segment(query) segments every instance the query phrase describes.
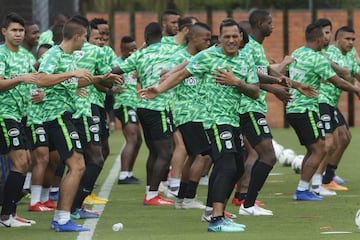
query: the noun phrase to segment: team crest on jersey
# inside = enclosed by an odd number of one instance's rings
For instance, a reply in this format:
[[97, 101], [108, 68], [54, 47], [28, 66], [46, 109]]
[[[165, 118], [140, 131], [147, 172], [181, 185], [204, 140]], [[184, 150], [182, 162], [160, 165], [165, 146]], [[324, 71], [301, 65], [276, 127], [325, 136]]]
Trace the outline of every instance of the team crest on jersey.
[[331, 119], [329, 115], [327, 114], [325, 114], [321, 116], [321, 120], [324, 121], [330, 121]]
[[231, 139], [232, 137], [232, 133], [229, 131], [225, 131], [220, 134], [220, 139], [227, 140], [227, 139]]
[[73, 53], [74, 57], [78, 58], [82, 58], [85, 54], [84, 51], [76, 51]]
[[15, 128], [13, 128], [8, 131], [8, 136], [14, 137], [20, 135], [20, 133], [19, 129]]
[[79, 137], [78, 133], [74, 131], [75, 132], [71, 132], [70, 134], [70, 138], [75, 140], [79, 139]]
[[240, 73], [242, 73], [240, 74], [246, 76], [248, 71], [248, 68], [246, 66], [242, 66], [244, 67], [241, 67]]
[[46, 132], [44, 128], [42, 127], [38, 127], [35, 131], [37, 135], [42, 135], [46, 134]]
[[267, 122], [265, 118], [261, 118], [259, 119], [258, 119], [257, 123], [260, 125], [267, 125]]

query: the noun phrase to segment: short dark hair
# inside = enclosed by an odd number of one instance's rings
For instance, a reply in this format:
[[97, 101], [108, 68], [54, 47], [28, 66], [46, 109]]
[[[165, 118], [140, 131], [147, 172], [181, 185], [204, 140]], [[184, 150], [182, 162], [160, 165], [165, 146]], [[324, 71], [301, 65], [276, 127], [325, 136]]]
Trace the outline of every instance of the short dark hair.
[[270, 12], [266, 10], [262, 9], [256, 9], [250, 13], [249, 20], [249, 24], [250, 22], [251, 27], [255, 27], [257, 23], [262, 22], [270, 15]]
[[311, 23], [306, 27], [305, 34], [305, 38], [307, 42], [313, 42], [315, 41], [319, 38], [323, 36], [322, 26], [319, 24], [315, 23]]
[[348, 26], [342, 26], [344, 27], [340, 27], [339, 30], [338, 28], [335, 34], [335, 40], [337, 40], [338, 35], [343, 32], [348, 32], [355, 33], [354, 29], [352, 27]]
[[201, 22], [198, 22], [194, 24], [189, 28], [189, 31], [187, 35], [186, 36], [186, 42], [190, 42], [189, 41], [194, 34], [195, 34], [197, 29], [200, 28], [204, 29], [210, 32], [211, 32], [211, 28], [206, 24]]
[[331, 31], [332, 29], [332, 24], [330, 20], [326, 18], [320, 18], [314, 21], [316, 22], [313, 23], [320, 25], [323, 29], [323, 27], [330, 26]]
[[162, 29], [160, 24], [156, 22], [150, 22], [145, 28], [144, 33], [144, 37], [147, 44], [155, 39], [157, 40], [158, 39], [160, 40], [162, 36]]
[[89, 24], [88, 20], [84, 17], [80, 15], [76, 15], [72, 17], [65, 23], [65, 24], [63, 28], [63, 38], [68, 40], [72, 38], [74, 34], [78, 34], [83, 33], [79, 31], [81, 31], [81, 27], [88, 28]]
[[227, 18], [223, 20], [220, 24], [220, 35], [221, 35], [223, 28], [223, 27], [236, 26], [238, 29], [240, 33], [241, 31], [241, 29], [239, 25], [235, 20], [230, 18]]
[[9, 12], [11, 13], [7, 14], [3, 20], [2, 24], [2, 28], [8, 28], [11, 23], [18, 23], [24, 27], [25, 27], [25, 20], [18, 14], [14, 12]]
[[167, 9], [162, 13], [161, 17], [161, 21], [163, 21], [167, 16], [172, 15], [180, 15], [179, 11], [175, 9]]
[[103, 18], [95, 18], [90, 21], [90, 26], [95, 28], [95, 25], [97, 29], [97, 25], [106, 24], [108, 24], [108, 21]]
[[129, 36], [124, 36], [123, 38], [122, 36], [121, 43], [121, 44], [125, 44], [134, 42], [135, 41], [133, 37]]
[[180, 18], [178, 22], [179, 30], [181, 31], [184, 27], [188, 27], [192, 25], [192, 23], [193, 17], [183, 17], [185, 18]]

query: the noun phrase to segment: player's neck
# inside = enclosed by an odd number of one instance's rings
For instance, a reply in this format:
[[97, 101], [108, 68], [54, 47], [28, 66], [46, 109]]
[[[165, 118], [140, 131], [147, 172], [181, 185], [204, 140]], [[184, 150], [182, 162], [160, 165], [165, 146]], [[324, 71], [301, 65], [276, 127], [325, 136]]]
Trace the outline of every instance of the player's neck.
[[12, 52], [18, 52], [20, 48], [20, 46], [18, 45], [14, 45], [6, 41], [5, 40], [5, 44], [6, 48]]
[[75, 50], [71, 41], [62, 41], [59, 46], [64, 52], [64, 53], [68, 54], [72, 54]]
[[256, 29], [252, 29], [251, 33], [250, 34], [251, 37], [257, 42], [261, 44], [262, 44], [265, 38], [265, 37], [261, 32]]

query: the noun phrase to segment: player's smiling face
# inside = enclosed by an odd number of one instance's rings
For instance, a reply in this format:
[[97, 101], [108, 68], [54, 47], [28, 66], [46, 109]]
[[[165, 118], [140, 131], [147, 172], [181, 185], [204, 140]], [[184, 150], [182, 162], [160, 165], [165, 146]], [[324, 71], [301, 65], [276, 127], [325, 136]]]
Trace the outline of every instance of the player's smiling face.
[[235, 25], [231, 26], [224, 26], [220, 34], [220, 39], [219, 39], [221, 43], [223, 53], [228, 56], [236, 56], [238, 52], [239, 47], [243, 37], [242, 33], [240, 33], [239, 28]]

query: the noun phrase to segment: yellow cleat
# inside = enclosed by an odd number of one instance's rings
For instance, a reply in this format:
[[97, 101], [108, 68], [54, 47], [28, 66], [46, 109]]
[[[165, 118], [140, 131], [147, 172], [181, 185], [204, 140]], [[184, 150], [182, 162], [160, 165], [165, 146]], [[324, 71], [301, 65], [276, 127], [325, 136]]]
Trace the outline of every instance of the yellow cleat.
[[349, 189], [346, 187], [342, 186], [338, 184], [334, 181], [332, 181], [328, 184], [322, 184], [322, 187], [328, 190], [335, 191], [346, 191]]
[[96, 205], [100, 205], [105, 204], [109, 201], [107, 199], [101, 198], [95, 195], [97, 194], [94, 193], [92, 193], [86, 197], [84, 201], [85, 204]]

